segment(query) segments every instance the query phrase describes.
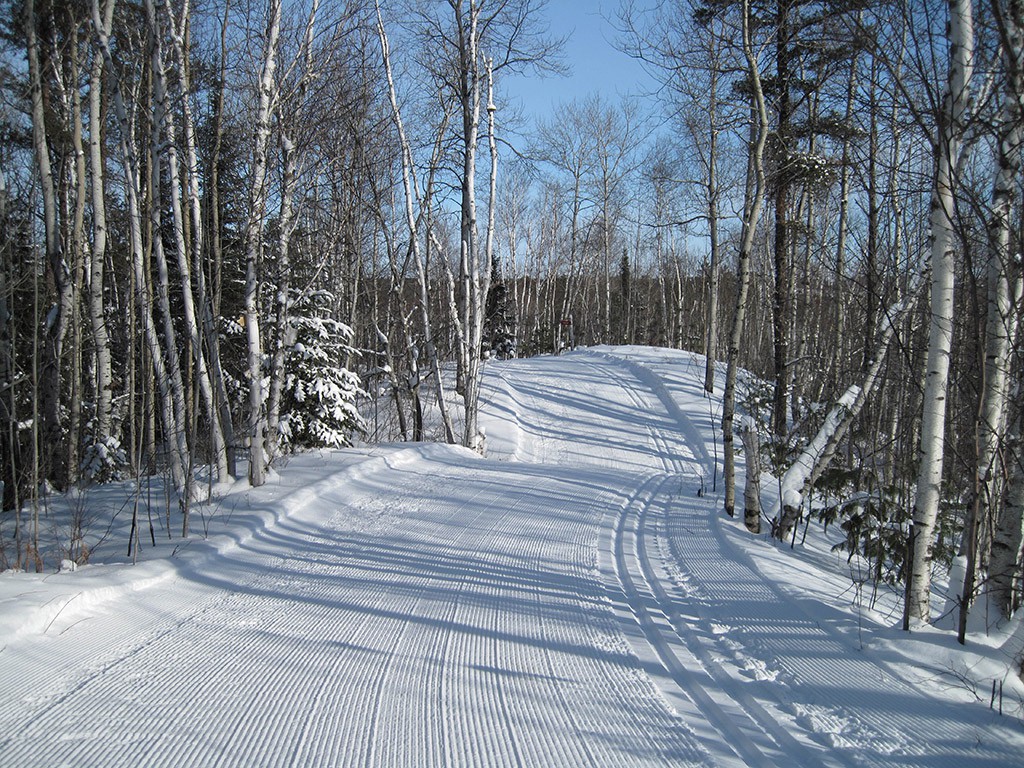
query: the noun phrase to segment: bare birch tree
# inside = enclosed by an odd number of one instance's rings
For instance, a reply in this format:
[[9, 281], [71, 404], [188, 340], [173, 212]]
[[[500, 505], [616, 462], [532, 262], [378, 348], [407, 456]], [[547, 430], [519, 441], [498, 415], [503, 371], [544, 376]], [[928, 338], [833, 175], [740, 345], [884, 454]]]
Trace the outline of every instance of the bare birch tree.
[[[105, 166], [101, 133], [102, 93], [104, 62], [103, 54], [96, 54], [93, 60], [90, 73], [88, 122], [89, 128], [89, 162], [90, 170], [93, 236], [89, 274], [89, 315], [94, 344], [96, 405], [95, 410], [96, 423], [92, 438], [95, 443], [106, 443], [112, 433], [112, 390], [113, 374], [110, 341], [105, 314], [104, 283], [106, 261], [107, 227], [105, 192]], [[103, 5], [101, 23], [105, 29], [110, 29], [115, 0], [106, 0]]]
[[63, 486], [67, 472], [59, 450], [63, 444], [60, 408], [62, 347], [72, 308], [72, 279], [64, 251], [59, 225], [57, 183], [50, 159], [50, 141], [44, 99], [44, 71], [37, 31], [38, 20], [34, 0], [25, 0], [25, 14], [31, 109], [32, 139], [39, 179], [43, 211], [45, 263], [56, 291], [56, 300], [47, 318], [42, 369], [42, 439], [45, 476], [53, 471], [58, 487]]
[[[1009, 373], [1009, 353], [1013, 337], [1019, 334], [1021, 287], [1019, 254], [1017, 258], [1015, 286], [1010, 284], [1013, 253], [1011, 248], [1014, 199], [1022, 164], [1021, 145], [1024, 140], [1024, 0], [992, 1], [991, 6], [999, 29], [1004, 69], [1003, 100], [997, 148], [999, 162], [992, 195], [993, 208], [989, 224], [989, 265], [988, 312], [986, 328], [985, 388], [979, 431], [980, 445], [976, 477], [978, 495], [975, 508], [974, 528], [990, 518], [995, 518], [989, 565], [991, 590], [1003, 615], [1010, 617], [1019, 593], [1019, 567], [1024, 499], [1024, 469], [1021, 465], [1020, 452], [1023, 421], [1019, 415], [1009, 437], [1002, 428], [1006, 418], [1010, 388]], [[997, 481], [1005, 465], [1010, 477], [1000, 510]], [[1014, 388], [1018, 405], [1023, 390], [1018, 377]], [[965, 582], [963, 596], [971, 596], [973, 585]]]
[[258, 102], [255, 118], [249, 198], [249, 215], [245, 235], [245, 255], [246, 271], [244, 295], [248, 390], [247, 436], [249, 443], [249, 480], [251, 485], [260, 486], [265, 482], [268, 457], [266, 447], [267, 432], [263, 372], [263, 348], [260, 330], [259, 284], [263, 236], [263, 224], [268, 198], [268, 157], [271, 129], [271, 120], [276, 94], [275, 76], [282, 14], [281, 0], [268, 0], [261, 73], [258, 86]]
[[924, 394], [918, 479], [910, 537], [911, 562], [904, 625], [908, 628], [911, 621], [930, 622], [930, 603], [933, 536], [941, 497], [949, 372], [953, 324], [954, 259], [956, 246], [954, 225], [957, 175], [966, 123], [973, 66], [973, 12], [971, 0], [948, 0], [949, 22], [949, 69], [935, 140], [935, 171], [930, 220], [930, 314], [926, 386]]
[[[419, 228], [420, 217], [416, 213], [416, 206], [423, 203], [416, 180], [414, 159], [401, 115], [391, 63], [390, 48], [379, 3], [375, 0], [378, 33], [387, 83], [390, 104], [401, 147], [402, 159], [402, 177], [404, 194], [406, 222], [410, 233], [410, 246], [414, 260], [419, 293], [417, 305], [420, 316], [428, 360], [431, 368], [446, 441], [453, 444], [456, 440], [454, 429], [445, 396], [445, 391], [438, 354], [434, 341], [430, 314], [429, 277], [422, 255]], [[431, 169], [436, 167], [447, 119], [445, 119], [437, 137]], [[427, 241], [429, 248], [429, 235]]]
[[[213, 459], [218, 479], [226, 481], [228, 477], [227, 445], [220, 424], [220, 412], [216, 401], [205, 350], [206, 339], [200, 328], [202, 311], [197, 305], [192, 286], [193, 249], [201, 252], [201, 216], [193, 216], [186, 224], [184, 202], [186, 197], [177, 148], [177, 111], [173, 108], [165, 71], [161, 23], [153, 0], [146, 0], [145, 9], [152, 36], [153, 56], [152, 68], [160, 119], [156, 120], [153, 128], [155, 137], [166, 136], [166, 141], [156, 142], [165, 149], [163, 154], [154, 149], [154, 158], [165, 155], [168, 174], [167, 189], [172, 215], [172, 228], [177, 266], [180, 279], [180, 295], [185, 321], [185, 328], [194, 364], [194, 374], [205, 408], [213, 450]], [[180, 75], [183, 81], [183, 88], [187, 88], [187, 68], [183, 58], [178, 61], [182, 68]], [[188, 508], [186, 504], [183, 522], [183, 536], [188, 534]], [[186, 105], [188, 96], [186, 89], [176, 103]], [[193, 204], [199, 200], [194, 189], [187, 197]], [[186, 229], [191, 229], [194, 236], [192, 243], [186, 242]], [[185, 167], [194, 180], [194, 165]], [[158, 244], [157, 253], [162, 255], [163, 249]], [[191, 134], [193, 129], [188, 125], [185, 132]], [[154, 189], [160, 181], [154, 177]], [[188, 13], [187, 1], [182, 12]], [[186, 110], [181, 111], [187, 117], [190, 113]]]
[[105, 21], [111, 17], [101, 15], [99, 0], [92, 0], [92, 17], [94, 30], [112, 80], [115, 110], [119, 133], [118, 139], [125, 172], [128, 209], [128, 226], [133, 275], [133, 298], [142, 330], [143, 341], [153, 367], [159, 401], [158, 406], [163, 428], [172, 480], [177, 493], [183, 498], [188, 489], [185, 474], [189, 459], [181, 450], [184, 425], [179, 418], [171, 387], [171, 382], [153, 313], [149, 290], [150, 284], [145, 263], [142, 200], [142, 184], [140, 163], [135, 149], [131, 126], [121, 81], [117, 76], [109, 43], [110, 27]]
[[747, 189], [738, 259], [737, 276], [738, 287], [727, 351], [727, 366], [723, 397], [722, 424], [724, 456], [724, 508], [729, 517], [735, 514], [735, 441], [733, 424], [740, 350], [744, 329], [750, 280], [752, 252], [764, 202], [766, 183], [764, 152], [769, 130], [768, 116], [760, 68], [753, 40], [749, 0], [743, 0], [741, 7], [741, 43], [751, 97], [751, 137], [749, 147]]

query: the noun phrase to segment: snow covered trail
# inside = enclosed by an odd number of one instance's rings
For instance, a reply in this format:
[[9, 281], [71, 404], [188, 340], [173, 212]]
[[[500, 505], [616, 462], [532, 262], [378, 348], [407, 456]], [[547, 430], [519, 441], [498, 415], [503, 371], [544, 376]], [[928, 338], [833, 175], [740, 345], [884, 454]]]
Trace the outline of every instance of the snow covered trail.
[[5, 649], [0, 712], [0, 765], [518, 765], [709, 765], [706, 754], [685, 723], [673, 716], [620, 635], [595, 562], [602, 514], [619, 510], [637, 482], [633, 473], [507, 464], [477, 460], [458, 450], [433, 447], [395, 451], [356, 478], [323, 481], [309, 507], [223, 554], [183, 569], [177, 576], [53, 637], [28, 638]]
[[[246, 492], [221, 536], [176, 556], [163, 576], [107, 599], [0, 636], [0, 766], [861, 766], [1020, 766], [1024, 743], [1015, 721], [934, 698], [849, 642], [826, 610], [766, 582], [749, 554], [722, 526], [713, 494], [713, 411], [700, 393], [700, 375], [681, 357], [628, 348], [490, 365], [485, 410], [491, 460], [448, 446], [393, 447], [295, 458], [274, 485]], [[91, 569], [55, 578], [73, 591]]]
[[[607, 522], [602, 537], [603, 574], [610, 593], [619, 593], [621, 628], [673, 707], [701, 734], [700, 721], [713, 732], [708, 748], [720, 760], [737, 759], [745, 765], [860, 765], [985, 766], [1024, 765], [1024, 741], [1017, 723], [996, 718], [985, 708], [946, 702], [859, 647], [848, 630], [849, 619], [802, 594], [799, 584], [773, 585], [724, 531], [718, 497], [707, 494], [714, 471], [714, 436], [718, 415], [702, 391], [703, 365], [690, 355], [643, 348], [605, 348], [596, 352], [581, 352], [553, 361], [521, 361], [500, 375], [506, 385], [519, 390], [522, 404], [548, 402], [528, 411], [551, 419], [540, 428], [568, 445], [578, 445], [572, 424], [595, 425], [606, 419], [611, 432], [624, 430], [616, 411], [589, 415], [610, 398], [595, 398], [585, 383], [597, 368], [621, 390], [617, 399], [644, 415], [634, 422], [648, 432], [650, 476], [615, 521]], [[534, 449], [531, 459], [564, 461], [568, 451], [557, 448], [549, 457]], [[733, 754], [716, 749], [714, 741], [724, 735]], [[589, 416], [581, 418], [564, 409], [572, 401]], [[546, 380], [529, 368], [542, 365], [548, 370]], [[588, 372], [581, 378], [573, 375], [574, 367]]]

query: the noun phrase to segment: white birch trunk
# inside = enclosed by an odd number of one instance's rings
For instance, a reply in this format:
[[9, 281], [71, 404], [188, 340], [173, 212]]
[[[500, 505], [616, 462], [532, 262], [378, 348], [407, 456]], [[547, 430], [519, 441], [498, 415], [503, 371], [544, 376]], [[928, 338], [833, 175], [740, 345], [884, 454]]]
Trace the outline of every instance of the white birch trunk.
[[[91, 179], [93, 242], [90, 256], [89, 279], [89, 315], [94, 347], [96, 403], [96, 425], [93, 439], [97, 442], [104, 442], [110, 437], [112, 429], [112, 361], [109, 336], [105, 319], [104, 286], [107, 234], [104, 178], [105, 174], [101, 123], [104, 58], [101, 54], [94, 56], [90, 76], [89, 99], [89, 159]], [[113, 0], [105, 0], [103, 11], [102, 23], [107, 30], [111, 27], [114, 4]]]
[[183, 464], [185, 488], [183, 507], [187, 507], [191, 489], [191, 459], [186, 430], [186, 399], [173, 314], [170, 305], [170, 287], [168, 263], [162, 235], [163, 219], [163, 204], [161, 162], [163, 138], [161, 128], [166, 116], [164, 81], [156, 73], [163, 71], [156, 29], [150, 27], [153, 80], [152, 113], [149, 154], [150, 158], [149, 167], [152, 198], [150, 202], [151, 249], [156, 271], [154, 290], [157, 311], [163, 327], [166, 372], [175, 420], [176, 429], [168, 435], [168, 441], [174, 443]]
[[738, 290], [727, 354], [727, 367], [723, 398], [722, 428], [723, 432], [725, 497], [724, 507], [727, 514], [733, 517], [735, 509], [735, 453], [733, 424], [739, 352], [744, 328], [751, 267], [750, 263], [756, 231], [760, 219], [765, 191], [764, 150], [769, 128], [767, 109], [761, 82], [759, 66], [754, 53], [750, 25], [751, 20], [749, 0], [742, 0], [743, 50], [752, 89], [753, 103], [751, 128], [752, 134], [749, 155], [748, 173], [753, 179], [748, 178], [749, 200], [744, 216], [737, 270]]
[[930, 215], [931, 283], [927, 375], [923, 404], [919, 468], [911, 534], [912, 559], [906, 609], [908, 621], [929, 622], [933, 539], [941, 495], [950, 356], [952, 342], [955, 238], [954, 225], [955, 187], [972, 72], [973, 44], [973, 21], [971, 0], [949, 0], [950, 69], [937, 135], [935, 180]]
[[878, 382], [882, 365], [895, 334], [895, 328], [913, 309], [916, 286], [911, 288], [911, 294], [891, 307], [879, 332], [863, 378], [860, 384], [851, 385], [833, 406], [816, 434], [784, 474], [780, 482], [782, 492], [778, 508], [773, 516], [777, 521], [775, 532], [778, 540], [784, 540], [798, 520], [804, 497], [827, 469], [852, 425], [863, 409]]
[[[220, 33], [220, 62], [213, 119], [213, 150], [209, 159], [208, 198], [208, 212], [210, 217], [209, 250], [210, 287], [206, 289], [205, 281], [206, 269], [202, 263], [198, 266], [199, 286], [204, 313], [205, 330], [209, 343], [210, 358], [221, 416], [221, 424], [228, 447], [228, 468], [230, 475], [236, 476], [235, 435], [232, 413], [227, 391], [226, 380], [220, 358], [219, 343], [215, 319], [218, 315], [222, 291], [222, 263], [219, 165], [223, 141], [227, 61], [229, 52], [228, 39], [230, 0], [225, 0]], [[204, 258], [201, 251], [196, 253], [197, 258]], [[198, 164], [195, 168], [198, 177]]]
[[1008, 446], [1015, 458], [1010, 465], [1006, 491], [1000, 511], [998, 524], [994, 534], [990, 564], [990, 590], [1003, 617], [1008, 619], [1020, 603], [1021, 593], [1021, 556], [1024, 522], [1024, 465], [1020, 459], [1021, 437], [1024, 432], [1024, 411], [1021, 411], [1014, 428], [1014, 436]]
[[[169, 194], [172, 213], [172, 226], [181, 287], [181, 297], [186, 329], [195, 367], [195, 374], [209, 423], [214, 461], [220, 482], [228, 479], [227, 450], [207, 364], [192, 287], [191, 260], [185, 233], [185, 216], [182, 204], [183, 194], [176, 139], [176, 125], [169, 99], [164, 68], [161, 31], [153, 0], [145, 0], [145, 8], [153, 36], [153, 75], [157, 100], [160, 105], [159, 113], [162, 119], [154, 125], [154, 137], [161, 140], [154, 145], [154, 158], [158, 158], [158, 146], [164, 146], [168, 171]], [[183, 526], [183, 537], [188, 535], [187, 506]], [[160, 137], [161, 122], [166, 141]], [[183, 91], [182, 103], [187, 100], [187, 91]], [[187, 70], [182, 60], [182, 78]], [[200, 230], [193, 230], [193, 234], [201, 236]], [[154, 187], [160, 179], [154, 178]], [[201, 243], [192, 242], [201, 249]]]
[[247, 351], [248, 401], [249, 477], [250, 485], [259, 486], [265, 482], [267, 466], [266, 437], [266, 422], [259, 309], [259, 266], [262, 247], [262, 230], [268, 195], [267, 182], [268, 148], [271, 129], [270, 124], [274, 98], [277, 48], [281, 21], [281, 0], [268, 0], [268, 19], [256, 117], [251, 177], [249, 219], [246, 229], [246, 273], [244, 299]]
[[[1008, 0], [1005, 5], [992, 0], [1000, 28], [1006, 81], [1004, 85], [1003, 130], [1000, 140], [1000, 165], [993, 193], [994, 210], [990, 228], [991, 255], [989, 279], [996, 281], [997, 292], [993, 295], [990, 287], [989, 322], [995, 326], [988, 330], [996, 339], [986, 353], [986, 366], [991, 365], [1000, 381], [993, 397], [1003, 408], [983, 415], [983, 422], [993, 444], [988, 465], [979, 461], [979, 469], [996, 466], [999, 446], [997, 429], [1006, 410], [1008, 350], [1013, 346], [1018, 326], [1022, 284], [1019, 263], [1015, 288], [1011, 295], [1008, 273], [1013, 255], [1010, 249], [1013, 196], [1021, 166], [1021, 143], [1024, 138], [1024, 0]], [[1020, 566], [1024, 493], [1024, 467], [1021, 463], [1020, 449], [1024, 432], [1024, 410], [1020, 410], [1004, 450], [1009, 458], [1009, 481], [993, 532], [989, 565], [990, 589], [1004, 617], [1009, 617], [1016, 606], [1020, 593]], [[1018, 380], [1016, 387], [1018, 401], [1024, 389], [1024, 384]], [[994, 506], [996, 495], [990, 490], [987, 497]], [[995, 474], [994, 469], [986, 469], [986, 474]]]
[[[294, 199], [298, 181], [298, 168], [295, 144], [282, 126], [280, 138], [283, 169], [278, 224], [277, 271], [273, 344], [269, 376], [269, 390], [267, 400], [267, 452], [270, 459], [277, 456], [280, 449], [280, 410], [286, 370], [287, 349], [290, 342], [291, 266], [290, 255], [291, 241], [295, 226]], [[293, 103], [302, 104], [309, 78], [313, 76], [311, 53], [319, 2], [313, 0], [306, 26], [302, 45], [294, 63], [302, 68]]]
[[468, 18], [463, 14], [461, 2], [453, 4], [458, 32], [460, 80], [459, 101], [462, 112], [462, 129], [461, 228], [460, 293], [459, 297], [462, 323], [464, 332], [462, 356], [464, 360], [463, 394], [465, 418], [462, 445], [476, 450], [480, 439], [478, 424], [478, 404], [481, 373], [481, 347], [483, 302], [480, 295], [481, 283], [481, 257], [477, 222], [476, 169], [481, 103], [479, 62], [479, 8], [476, 0], [469, 0]]
[[745, 456], [744, 517], [745, 526], [752, 533], [760, 533], [761, 508], [760, 496], [761, 468], [760, 443], [756, 425], [752, 417], [746, 416], [741, 421], [739, 429]]
[[36, 33], [35, 0], [26, 0], [25, 7], [26, 46], [29, 74], [31, 119], [33, 147], [38, 170], [43, 209], [44, 237], [46, 261], [57, 294], [56, 302], [47, 318], [45, 329], [45, 344], [41, 374], [42, 400], [41, 413], [44, 467], [47, 477], [56, 481], [58, 487], [64, 486], [64, 457], [60, 456], [59, 449], [63, 443], [60, 410], [61, 386], [61, 365], [63, 338], [70, 318], [72, 302], [72, 286], [68, 267], [64, 257], [58, 219], [58, 205], [54, 174], [49, 155], [49, 139], [47, 134], [39, 43]]
[[719, 192], [717, 172], [718, 160], [718, 132], [716, 116], [716, 100], [717, 76], [713, 75], [709, 109], [711, 124], [711, 132], [709, 152], [707, 189], [708, 199], [708, 218], [710, 254], [708, 294], [708, 321], [705, 348], [706, 352], [704, 389], [709, 394], [714, 392], [715, 367], [718, 355], [718, 314], [720, 271], [719, 221], [720, 217]]
[[[214, 456], [220, 480], [226, 480], [236, 473], [230, 447], [233, 438], [233, 432], [230, 409], [227, 404], [226, 382], [220, 361], [219, 338], [215, 325], [212, 298], [208, 289], [202, 259], [205, 244], [202, 199], [199, 183], [200, 175], [195, 125], [189, 100], [191, 91], [187, 49], [183, 29], [189, 16], [191, 4], [186, 0], [181, 9], [181, 21], [175, 18], [169, 3], [164, 4], [180, 80], [180, 106], [186, 165], [185, 172], [186, 183], [184, 191], [188, 198], [192, 241], [191, 264], [185, 262], [183, 274], [189, 274], [196, 286], [195, 309], [200, 314], [197, 331], [200, 335], [199, 342], [194, 341], [197, 351], [197, 364], [204, 370], [200, 379], [205, 408], [210, 419]], [[210, 360], [203, 353], [203, 341]]]
[[278, 226], [278, 278], [275, 287], [275, 324], [267, 403], [267, 440], [268, 452], [272, 458], [277, 455], [279, 450], [280, 407], [285, 377], [285, 368], [289, 328], [290, 284], [290, 242], [294, 224], [293, 196], [295, 191], [297, 175], [294, 143], [284, 134], [280, 136], [283, 164], [283, 174]]
[[978, 572], [987, 566], [1001, 490], [1001, 451], [1004, 439], [1010, 366], [1011, 334], [1015, 313], [1010, 294], [1011, 236], [1013, 198], [1020, 169], [1021, 113], [1017, 95], [1011, 92], [1005, 97], [998, 147], [999, 167], [993, 189], [993, 211], [989, 226], [988, 275], [985, 344], [981, 399], [976, 429], [977, 451], [975, 471], [974, 498], [963, 540], [967, 568], [960, 593], [958, 640], [965, 643], [967, 618], [974, 596]]
[[[115, 108], [120, 134], [119, 141], [125, 169], [128, 206], [129, 239], [131, 250], [136, 308], [143, 331], [143, 338], [153, 365], [159, 398], [158, 406], [164, 430], [172, 481], [179, 496], [183, 497], [186, 492], [185, 470], [187, 459], [179, 450], [180, 445], [173, 436], [181, 433], [181, 426], [177, 419], [170, 389], [170, 381], [153, 316], [148, 287], [149, 283], [144, 261], [142, 214], [140, 206], [141, 194], [141, 180], [138, 160], [133, 147], [130, 125], [120, 82], [113, 78]], [[111, 72], [115, 72], [109, 45], [109, 26], [100, 19], [99, 0], [92, 0], [92, 20], [105, 61]]]
[[[70, 383], [70, 397], [66, 463], [66, 479], [69, 485], [79, 483], [81, 465], [80, 450], [82, 443], [83, 326], [81, 299], [83, 286], [85, 282], [85, 267], [88, 248], [85, 236], [85, 210], [88, 193], [87, 165], [83, 131], [83, 98], [78, 88], [68, 89], [66, 96], [70, 102], [69, 111], [72, 122], [72, 144], [74, 151], [75, 194], [70, 247], [71, 258], [70, 273], [71, 296], [69, 325], [72, 333]], [[70, 60], [70, 82], [79, 84], [81, 77], [79, 50], [79, 34], [76, 29], [71, 37], [69, 48]]]

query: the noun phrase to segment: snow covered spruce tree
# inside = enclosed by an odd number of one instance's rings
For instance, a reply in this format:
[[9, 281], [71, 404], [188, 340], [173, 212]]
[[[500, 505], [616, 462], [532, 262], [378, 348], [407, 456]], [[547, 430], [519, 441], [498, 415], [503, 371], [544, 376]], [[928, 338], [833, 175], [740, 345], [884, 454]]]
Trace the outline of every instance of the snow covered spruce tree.
[[492, 273], [486, 305], [486, 315], [484, 331], [486, 351], [492, 356], [500, 360], [505, 360], [516, 357], [515, 317], [515, 308], [509, 293], [508, 287], [502, 275], [500, 259], [495, 258], [492, 263]]
[[324, 291], [296, 297], [290, 305], [287, 336], [284, 341], [286, 356], [278, 431], [281, 444], [292, 448], [343, 447], [350, 445], [353, 434], [364, 428], [356, 406], [357, 398], [364, 394], [358, 376], [347, 368], [346, 362], [354, 353], [349, 344], [352, 338], [352, 328], [330, 317], [330, 308], [334, 298]]

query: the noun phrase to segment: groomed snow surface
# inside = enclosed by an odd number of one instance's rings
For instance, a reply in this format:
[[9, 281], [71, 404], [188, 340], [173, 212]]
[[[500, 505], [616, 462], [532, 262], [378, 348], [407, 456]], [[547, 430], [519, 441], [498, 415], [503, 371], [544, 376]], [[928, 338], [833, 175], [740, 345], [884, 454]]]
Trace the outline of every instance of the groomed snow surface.
[[[90, 565], [69, 573], [0, 574], [0, 766], [951, 766], [1024, 766], [1024, 735], [1019, 718], [990, 711], [987, 669], [1006, 676], [993, 641], [963, 655], [946, 634], [929, 628], [906, 638], [884, 594], [869, 610], [864, 589], [852, 588], [846, 559], [822, 547], [791, 551], [747, 534], [723, 516], [714, 467], [718, 402], [702, 396], [703, 360], [680, 352], [630, 347], [488, 364], [484, 396], [488, 458], [439, 444], [377, 447], [293, 457], [264, 488], [226, 487], [190, 540], [142, 546], [138, 565], [124, 564], [123, 539], [96, 545]], [[129, 513], [106, 491], [87, 497], [94, 528]], [[1004, 681], [1004, 705], [1019, 706], [1021, 690], [1011, 674]]]

